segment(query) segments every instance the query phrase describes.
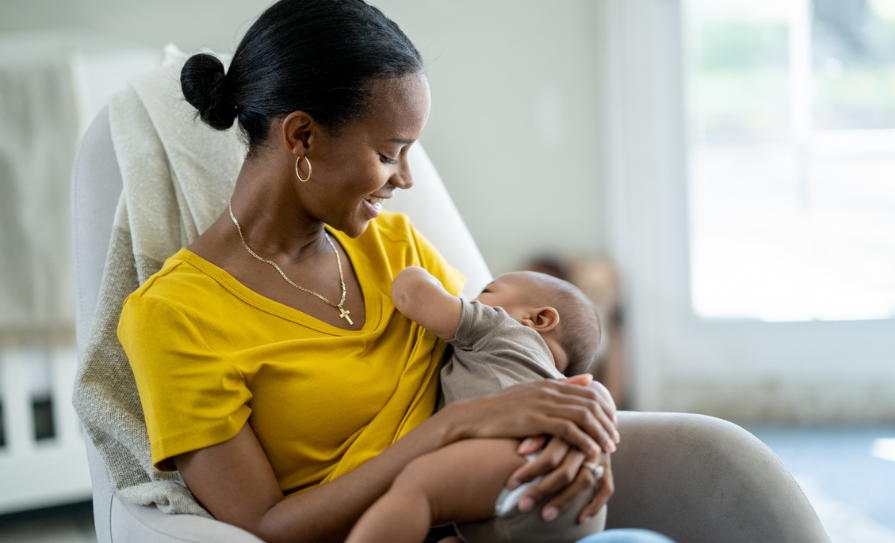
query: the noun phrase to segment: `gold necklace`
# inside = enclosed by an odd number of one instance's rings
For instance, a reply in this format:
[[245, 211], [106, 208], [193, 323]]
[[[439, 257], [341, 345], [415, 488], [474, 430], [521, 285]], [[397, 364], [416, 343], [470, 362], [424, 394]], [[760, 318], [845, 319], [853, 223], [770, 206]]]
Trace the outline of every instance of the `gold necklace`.
[[290, 280], [276, 263], [257, 254], [248, 246], [243, 236], [240, 225], [232, 212], [232, 200], [227, 203], [231, 218], [236, 226], [241, 240], [244, 246], [253, 257], [272, 266], [277, 270], [284, 280], [294, 287], [304, 292], [311, 294], [340, 311], [339, 317], [346, 319], [349, 325], [353, 325], [353, 321], [349, 316], [350, 312], [343, 307], [346, 296], [346, 287], [344, 281], [340, 257], [338, 251], [328, 234], [324, 231], [324, 236], [334, 250], [337, 260], [340, 278], [342, 293], [340, 302], [337, 305], [320, 294], [303, 287]]

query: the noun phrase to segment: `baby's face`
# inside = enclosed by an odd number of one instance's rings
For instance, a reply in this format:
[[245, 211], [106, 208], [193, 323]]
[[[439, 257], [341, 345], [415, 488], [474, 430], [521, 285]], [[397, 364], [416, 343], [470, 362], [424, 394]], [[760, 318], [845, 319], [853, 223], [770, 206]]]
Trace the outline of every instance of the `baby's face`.
[[[537, 294], [543, 294], [543, 289], [549, 289], [550, 285], [545, 283], [541, 275], [533, 272], [521, 271], [508, 273], [500, 276], [486, 286], [476, 300], [485, 305], [502, 308], [513, 318], [526, 326], [530, 326], [540, 333], [544, 332], [532, 326], [532, 317], [541, 310], [546, 308], [541, 307], [535, 301], [543, 297]], [[558, 371], [563, 372], [569, 362], [559, 346], [551, 347], [551, 354]]]
[[522, 320], [523, 310], [530, 305], [527, 301], [531, 293], [536, 289], [543, 288], [537, 280], [537, 276], [531, 272], [520, 271], [503, 274], [495, 279], [485, 287], [480, 295], [474, 298], [481, 303], [493, 307], [502, 307], [509, 315], [518, 320]]

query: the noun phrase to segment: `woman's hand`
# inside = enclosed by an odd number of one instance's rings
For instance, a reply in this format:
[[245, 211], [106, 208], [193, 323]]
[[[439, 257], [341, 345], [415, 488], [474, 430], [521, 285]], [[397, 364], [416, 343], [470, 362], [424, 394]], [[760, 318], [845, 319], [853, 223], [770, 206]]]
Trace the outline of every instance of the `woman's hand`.
[[[558, 438], [552, 438], [544, 448], [540, 455], [511, 474], [506, 487], [513, 489], [543, 474], [542, 479], [526, 490], [520, 498], [518, 508], [523, 512], [531, 510], [542, 498], [563, 490], [547, 503], [542, 510], [544, 520], [551, 521], [560, 515], [564, 509], [582, 493], [590, 491], [597, 482], [594, 471], [582, 465], [587, 461], [603, 467], [603, 473], [600, 479], [600, 489], [588, 505], [579, 512], [578, 521], [582, 523], [586, 522], [598, 512], [602, 506], [606, 504], [614, 491], [614, 482], [612, 477], [609, 454], [602, 453], [592, 456], [588, 456]], [[544, 442], [543, 438], [531, 438], [524, 441], [519, 448], [520, 454], [530, 454], [541, 448]]]
[[601, 449], [609, 451], [615, 449], [614, 405], [609, 413], [606, 399], [594, 388], [577, 384], [577, 378], [562, 381], [546, 380], [514, 385], [497, 393], [449, 404], [435, 416], [448, 424], [449, 442], [467, 438], [485, 438], [502, 437], [519, 438], [535, 435], [550, 435], [558, 437], [590, 456], [595, 456]]
[[600, 441], [604, 454], [587, 455], [579, 448], [570, 446], [568, 442], [558, 438], [551, 439], [548, 444], [547, 435], [524, 439], [518, 450], [519, 454], [526, 455], [542, 450], [540, 455], [514, 472], [507, 482], [507, 487], [513, 489], [540, 476], [541, 480], [526, 491], [520, 499], [520, 510], [529, 511], [544, 497], [566, 489], [555, 497], [541, 510], [545, 520], [553, 520], [571, 502], [583, 492], [589, 492], [595, 483], [593, 471], [581, 468], [584, 462], [605, 458], [604, 473], [600, 491], [591, 503], [580, 512], [579, 520], [591, 517], [607, 502], [614, 490], [611, 471], [609, 467], [608, 453], [614, 452], [620, 437], [616, 429], [617, 419], [615, 404], [608, 391], [601, 383], [594, 381], [588, 373], [561, 381], [565, 383], [590, 388], [595, 395], [598, 408], [597, 417], [603, 432], [611, 437], [601, 436]]
[[[599, 512], [602, 507], [606, 505], [613, 494], [615, 490], [610, 458], [609, 454], [601, 453], [596, 458], [588, 460], [599, 466], [603, 467], [602, 476], [597, 480], [595, 472], [587, 468], [582, 469], [581, 472], [586, 477], [581, 483], [587, 485], [587, 488], [593, 488], [594, 485], [599, 484], [599, 489], [590, 503], [579, 513], [578, 523], [586, 523]], [[558, 499], [564, 497], [559, 495]]]
[[[594, 471], [581, 467], [587, 460], [604, 466], [600, 489], [593, 499], [579, 514], [579, 522], [584, 522], [596, 514], [612, 495], [614, 488], [608, 454], [614, 452], [620, 439], [616, 429], [617, 419], [615, 405], [608, 391], [587, 373], [560, 381], [546, 380], [512, 386], [498, 393], [448, 405], [438, 415], [451, 418], [449, 442], [464, 438], [541, 436], [524, 440], [517, 451], [524, 455], [544, 449], [539, 456], [513, 473], [506, 485], [511, 489], [544, 474], [540, 481], [525, 491], [519, 502], [520, 511], [530, 510], [544, 497], [558, 492], [542, 510], [544, 520], [553, 520], [581, 493], [591, 491], [596, 483]], [[546, 436], [554, 436], [547, 444]]]
[[[600, 419], [605, 423], [605, 428], [613, 437], [613, 442], [617, 445], [620, 441], [620, 437], [616, 429], [618, 422], [616, 404], [609, 391], [601, 382], [594, 380], [592, 375], [585, 373], [568, 378], [563, 381], [566, 383], [589, 387], [597, 394], [597, 400], [606, 417]], [[606, 422], [607, 420], [612, 422], [611, 428]], [[603, 450], [610, 453], [615, 451], [615, 446], [612, 451]]]

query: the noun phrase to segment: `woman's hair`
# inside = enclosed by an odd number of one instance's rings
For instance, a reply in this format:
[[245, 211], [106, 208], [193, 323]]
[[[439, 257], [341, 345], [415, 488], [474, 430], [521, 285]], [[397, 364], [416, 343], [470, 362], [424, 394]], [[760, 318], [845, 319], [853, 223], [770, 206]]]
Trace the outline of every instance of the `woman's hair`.
[[360, 0], [281, 0], [265, 11], [248, 31], [237, 48], [226, 75], [222, 62], [210, 54], [196, 54], [188, 59], [181, 72], [181, 85], [186, 100], [198, 110], [199, 117], [212, 128], [223, 130], [230, 128], [237, 117], [247, 140], [250, 155], [266, 140], [271, 120], [299, 110], [309, 113], [325, 129], [335, 132], [346, 123], [360, 118], [369, 106], [370, 84], [373, 80], [423, 72], [422, 57], [397, 24], [385, 17], [382, 12]]

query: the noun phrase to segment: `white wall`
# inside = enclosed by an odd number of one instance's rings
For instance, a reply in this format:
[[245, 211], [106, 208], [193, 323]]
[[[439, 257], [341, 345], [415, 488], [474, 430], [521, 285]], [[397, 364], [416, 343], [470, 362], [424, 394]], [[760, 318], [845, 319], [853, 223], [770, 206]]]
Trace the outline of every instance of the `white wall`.
[[602, 160], [598, 108], [601, 99], [598, 77], [595, 3], [587, 0], [546, 3], [532, 0], [432, 1], [380, 0], [379, 5], [403, 27], [427, 60], [433, 97], [431, 120], [422, 139], [494, 272], [517, 266], [534, 251], [593, 252], [603, 250], [605, 236], [601, 174]]
[[[427, 64], [433, 96], [433, 108], [429, 124], [421, 140], [436, 165], [494, 273], [517, 267], [535, 252], [598, 253], [605, 249], [604, 207], [601, 174], [603, 159], [601, 150], [599, 65], [596, 3], [588, 0], [562, 0], [549, 3], [531, 0], [377, 0], [372, 1], [401, 26], [419, 48]], [[160, 47], [172, 41], [187, 52], [204, 46], [231, 53], [250, 23], [271, 2], [263, 0], [155, 0], [151, 3], [114, 0], [4, 0], [0, 8], [0, 32], [74, 25]]]

